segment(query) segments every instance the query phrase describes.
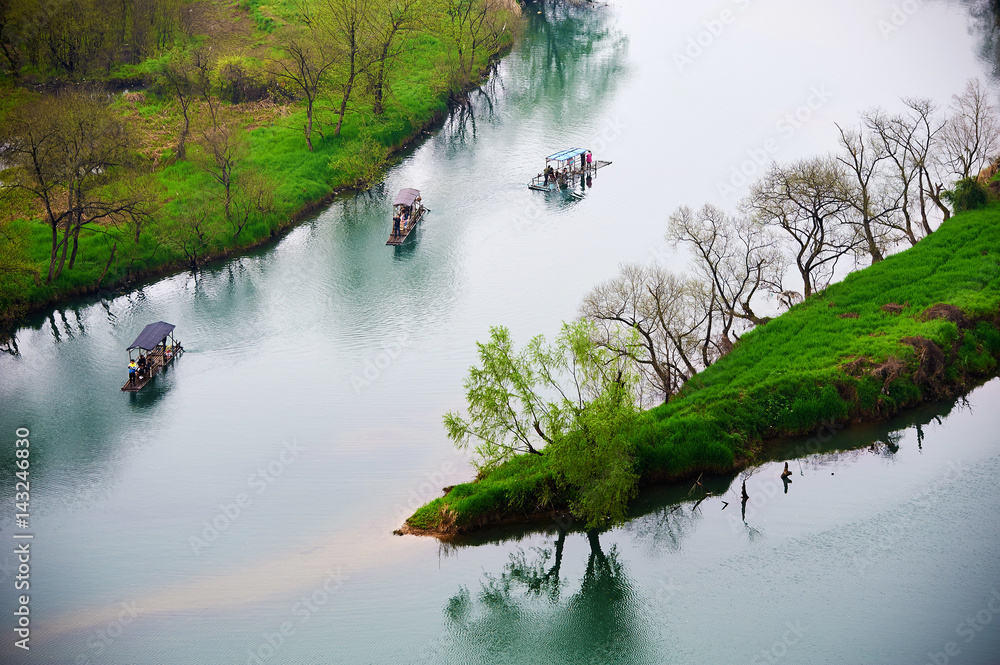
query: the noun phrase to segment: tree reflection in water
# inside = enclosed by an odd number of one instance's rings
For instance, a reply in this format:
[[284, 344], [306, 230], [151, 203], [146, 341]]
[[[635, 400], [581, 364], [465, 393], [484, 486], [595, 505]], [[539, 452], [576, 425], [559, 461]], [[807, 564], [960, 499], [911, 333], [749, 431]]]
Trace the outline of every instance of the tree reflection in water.
[[572, 585], [562, 572], [566, 531], [561, 529], [553, 546], [516, 550], [500, 574], [486, 574], [477, 594], [464, 587], [448, 601], [445, 612], [450, 639], [442, 640], [448, 653], [440, 653], [438, 662], [460, 663], [655, 663], [651, 639], [642, 631], [651, 624], [645, 607], [614, 545], [604, 552], [597, 532], [587, 532], [589, 552], [585, 570], [578, 585]]

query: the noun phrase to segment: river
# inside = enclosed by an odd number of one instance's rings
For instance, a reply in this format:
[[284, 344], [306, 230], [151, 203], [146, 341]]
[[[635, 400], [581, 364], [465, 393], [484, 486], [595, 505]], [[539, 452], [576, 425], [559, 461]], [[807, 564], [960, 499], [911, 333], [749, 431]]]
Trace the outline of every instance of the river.
[[[466, 458], [453, 451], [440, 426], [442, 413], [463, 406], [462, 379], [490, 325], [506, 324], [520, 343], [573, 317], [582, 295], [625, 261], [660, 260], [681, 271], [688, 263], [661, 239], [668, 213], [681, 204], [734, 206], [765, 150], [768, 159], [789, 160], [833, 150], [837, 127], [872, 105], [898, 109], [900, 96], [928, 96], [943, 106], [974, 75], [990, 80], [987, 46], [965, 3], [853, 0], [821, 6], [789, 0], [706, 3], [650, 2], [571, 10], [532, 4], [527, 35], [480, 94], [399, 160], [378, 190], [336, 201], [269, 248], [201, 271], [173, 276], [117, 296], [76, 301], [37, 318], [16, 334], [18, 355], [0, 354], [0, 426], [10, 469], [15, 428], [31, 430], [30, 653], [13, 647], [16, 562], [12, 544], [14, 479], [2, 481], [0, 658], [6, 663], [738, 663], [991, 663], [1000, 651], [1000, 525], [999, 381], [975, 389], [966, 401], [928, 406], [889, 424], [828, 432], [775, 449], [775, 459], [790, 458], [794, 476], [784, 487], [779, 460], [761, 466], [746, 482], [753, 498], [741, 514], [738, 477], [710, 480], [715, 495], [695, 506], [684, 488], [646, 494], [630, 523], [594, 538], [556, 523], [492, 532], [455, 544], [391, 534], [415, 506], [473, 475]], [[147, 322], [173, 322], [188, 352], [141, 394], [122, 394], [127, 346]], [[524, 187], [549, 153], [575, 145], [614, 162], [581, 191], [547, 197]], [[418, 187], [431, 212], [415, 238], [399, 249], [385, 247], [391, 198], [400, 187]]]

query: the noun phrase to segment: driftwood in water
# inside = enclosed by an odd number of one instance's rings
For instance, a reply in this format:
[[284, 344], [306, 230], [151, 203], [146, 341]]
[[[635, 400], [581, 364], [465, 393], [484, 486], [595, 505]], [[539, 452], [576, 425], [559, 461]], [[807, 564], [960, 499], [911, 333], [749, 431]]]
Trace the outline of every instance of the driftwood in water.
[[695, 482], [692, 486], [688, 493], [689, 496], [694, 493], [695, 489], [698, 487], [702, 486], [701, 481], [701, 479], [703, 475], [703, 473], [699, 475], [699, 476]]

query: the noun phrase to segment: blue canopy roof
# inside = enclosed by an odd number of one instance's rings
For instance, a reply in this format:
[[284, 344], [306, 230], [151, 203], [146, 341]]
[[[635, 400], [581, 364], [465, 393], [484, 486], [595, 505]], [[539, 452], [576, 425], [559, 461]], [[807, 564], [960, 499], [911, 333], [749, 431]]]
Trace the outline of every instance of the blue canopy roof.
[[551, 155], [546, 158], [547, 161], [563, 161], [571, 159], [587, 152], [587, 149], [579, 148], [571, 148]]
[[140, 349], [146, 351], [153, 349], [167, 337], [175, 327], [174, 325], [160, 321], [146, 326], [133, 343], [127, 350]]

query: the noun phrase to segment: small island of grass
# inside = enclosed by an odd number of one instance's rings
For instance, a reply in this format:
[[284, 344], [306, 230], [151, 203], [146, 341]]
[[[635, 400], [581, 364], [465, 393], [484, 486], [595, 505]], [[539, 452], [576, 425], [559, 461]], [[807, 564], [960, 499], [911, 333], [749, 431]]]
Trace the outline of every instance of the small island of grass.
[[[601, 513], [600, 508], [634, 496], [635, 487], [647, 483], [677, 481], [704, 473], [726, 473], [753, 463], [768, 438], [813, 432], [831, 424], [885, 419], [924, 401], [959, 394], [997, 372], [1000, 349], [1000, 204], [959, 214], [911, 248], [854, 273], [743, 336], [730, 352], [691, 378], [666, 404], [619, 419], [614, 434], [598, 434], [591, 449], [568, 436], [557, 438], [543, 450], [510, 456], [495, 464], [484, 464], [476, 480], [449, 488], [446, 494], [422, 506], [408, 519], [401, 532], [448, 537], [487, 526], [569, 509], [595, 527], [613, 523], [623, 511]], [[493, 362], [496, 345], [480, 345], [481, 359]], [[594, 503], [593, 491], [622, 494]], [[618, 464], [601, 447], [619, 451]], [[635, 476], [635, 486], [622, 482], [622, 474]], [[580, 465], [590, 467], [588, 473], [573, 472]]]

